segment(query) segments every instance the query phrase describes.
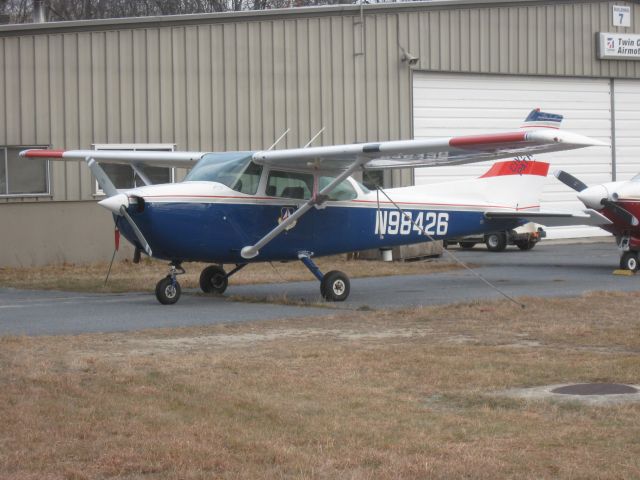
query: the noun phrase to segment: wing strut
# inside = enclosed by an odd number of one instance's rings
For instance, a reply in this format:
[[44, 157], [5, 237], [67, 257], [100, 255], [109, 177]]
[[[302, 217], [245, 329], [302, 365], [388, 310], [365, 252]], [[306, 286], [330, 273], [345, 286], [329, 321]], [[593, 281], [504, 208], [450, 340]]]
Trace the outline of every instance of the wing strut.
[[241, 256], [246, 259], [250, 259], [255, 257], [259, 254], [259, 250], [280, 234], [287, 229], [287, 227], [295, 222], [309, 210], [314, 206], [318, 206], [327, 201], [331, 192], [341, 183], [364, 164], [369, 160], [365, 157], [359, 158], [316, 195], [305, 203], [286, 219], [260, 239], [254, 245], [246, 246], [241, 249]]

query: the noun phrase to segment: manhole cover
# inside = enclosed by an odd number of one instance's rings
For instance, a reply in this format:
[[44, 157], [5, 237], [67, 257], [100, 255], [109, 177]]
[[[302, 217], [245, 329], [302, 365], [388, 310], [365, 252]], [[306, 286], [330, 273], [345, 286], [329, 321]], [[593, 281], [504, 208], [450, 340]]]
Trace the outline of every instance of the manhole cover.
[[638, 389], [624, 384], [596, 383], [590, 383], [586, 384], [579, 384], [564, 386], [551, 390], [551, 393], [567, 395], [606, 395], [629, 394], [638, 393]]

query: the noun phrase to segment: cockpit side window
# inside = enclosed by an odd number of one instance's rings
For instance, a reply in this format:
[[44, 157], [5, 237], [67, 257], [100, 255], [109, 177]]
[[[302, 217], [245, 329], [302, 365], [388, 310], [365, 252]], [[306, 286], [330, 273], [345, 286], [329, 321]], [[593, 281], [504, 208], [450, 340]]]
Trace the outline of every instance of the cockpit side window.
[[266, 194], [270, 196], [309, 200], [313, 189], [313, 175], [311, 174], [288, 172], [272, 170], [270, 171], [266, 189]]
[[263, 167], [252, 162], [249, 165], [231, 188], [239, 192], [250, 195], [255, 195], [259, 185]]
[[187, 176], [184, 181], [207, 181], [220, 183], [236, 191], [250, 195], [255, 195], [258, 188], [263, 167], [252, 162], [252, 156], [250, 152], [228, 152], [226, 153], [211, 153], [204, 156]]

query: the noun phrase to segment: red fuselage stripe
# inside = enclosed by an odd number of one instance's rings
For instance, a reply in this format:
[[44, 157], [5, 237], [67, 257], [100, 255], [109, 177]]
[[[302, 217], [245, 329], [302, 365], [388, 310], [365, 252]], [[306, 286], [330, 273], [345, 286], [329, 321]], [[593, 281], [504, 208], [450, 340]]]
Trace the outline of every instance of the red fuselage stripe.
[[[174, 200], [194, 198], [226, 199], [247, 200], [276, 200], [282, 203], [291, 202], [299, 202], [299, 199], [290, 199], [282, 197], [253, 197], [249, 198], [233, 196], [196, 195], [144, 195], [144, 199], [157, 199]], [[440, 203], [432, 202], [414, 202], [400, 201], [396, 204], [403, 205], [418, 205], [460, 207], [489, 208], [499, 208], [519, 211], [539, 208], [539, 204], [525, 207], [520, 207], [515, 209], [511, 206], [491, 205], [469, 204]], [[376, 200], [361, 200], [355, 199], [348, 202], [356, 203], [375, 204], [379, 203], [392, 205], [392, 202], [384, 201], [377, 202]]]

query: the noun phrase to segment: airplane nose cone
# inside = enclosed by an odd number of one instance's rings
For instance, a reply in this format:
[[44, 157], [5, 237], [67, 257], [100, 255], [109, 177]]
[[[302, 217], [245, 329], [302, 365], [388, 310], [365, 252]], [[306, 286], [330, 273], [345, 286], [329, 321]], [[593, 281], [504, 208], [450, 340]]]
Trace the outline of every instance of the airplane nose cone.
[[595, 209], [597, 210], [602, 208], [601, 199], [609, 199], [609, 192], [604, 186], [600, 185], [595, 185], [586, 189], [578, 193], [577, 197], [589, 208]]
[[97, 203], [112, 212], [119, 215], [121, 206], [125, 206], [126, 209], [129, 205], [129, 199], [127, 195], [123, 193], [119, 193], [119, 194], [109, 197]]

